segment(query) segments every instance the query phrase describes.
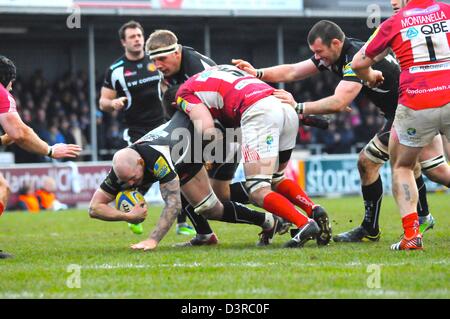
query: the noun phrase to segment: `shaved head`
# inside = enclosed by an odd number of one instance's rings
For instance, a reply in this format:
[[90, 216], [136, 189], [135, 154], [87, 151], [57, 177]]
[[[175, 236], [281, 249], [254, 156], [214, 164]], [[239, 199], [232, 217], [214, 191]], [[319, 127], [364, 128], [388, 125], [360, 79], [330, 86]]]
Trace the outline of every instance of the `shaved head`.
[[139, 165], [140, 160], [142, 160], [140, 154], [136, 151], [130, 148], [124, 148], [115, 153], [112, 162], [113, 169], [117, 176], [120, 180], [126, 182], [129, 178], [133, 176], [135, 172]]

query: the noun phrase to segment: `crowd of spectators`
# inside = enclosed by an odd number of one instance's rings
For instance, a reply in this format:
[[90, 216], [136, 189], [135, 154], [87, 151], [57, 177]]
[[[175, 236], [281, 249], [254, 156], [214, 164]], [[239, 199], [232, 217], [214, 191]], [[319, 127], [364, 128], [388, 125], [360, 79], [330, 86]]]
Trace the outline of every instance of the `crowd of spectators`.
[[[72, 143], [80, 145], [88, 152], [80, 160], [89, 160], [90, 140], [90, 111], [88, 95], [88, 82], [87, 73], [81, 71], [75, 74], [68, 74], [51, 84], [39, 69], [28, 79], [18, 78], [14, 84], [13, 91], [19, 111], [24, 122], [35, 130], [40, 137], [51, 145], [57, 143]], [[358, 151], [356, 145], [367, 143], [384, 123], [383, 117], [379, 115], [376, 107], [364, 98], [358, 98], [352, 106], [352, 112], [332, 115], [328, 131], [304, 126], [300, 126], [297, 142], [299, 148], [307, 148], [312, 145], [319, 146], [320, 151], [330, 154]], [[96, 113], [97, 129], [97, 141], [100, 152], [99, 159], [109, 160], [114, 150], [127, 146], [122, 137], [120, 113], [103, 113], [99, 109]], [[327, 71], [315, 77], [285, 86], [287, 90], [291, 91], [297, 101], [312, 101], [332, 94], [339, 79]], [[14, 152], [16, 163], [42, 162], [49, 159], [26, 152], [15, 146], [10, 146], [8, 150]], [[103, 79], [99, 79], [97, 84], [98, 92]]]

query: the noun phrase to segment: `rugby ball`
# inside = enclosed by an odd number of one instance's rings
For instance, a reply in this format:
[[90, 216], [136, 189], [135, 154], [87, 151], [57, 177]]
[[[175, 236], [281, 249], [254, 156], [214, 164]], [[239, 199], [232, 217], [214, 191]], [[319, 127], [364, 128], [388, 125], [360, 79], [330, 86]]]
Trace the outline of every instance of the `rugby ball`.
[[116, 197], [115, 204], [116, 208], [121, 211], [126, 213], [130, 212], [133, 207], [140, 201], [144, 201], [144, 197], [141, 193], [136, 190], [126, 190], [118, 193]]

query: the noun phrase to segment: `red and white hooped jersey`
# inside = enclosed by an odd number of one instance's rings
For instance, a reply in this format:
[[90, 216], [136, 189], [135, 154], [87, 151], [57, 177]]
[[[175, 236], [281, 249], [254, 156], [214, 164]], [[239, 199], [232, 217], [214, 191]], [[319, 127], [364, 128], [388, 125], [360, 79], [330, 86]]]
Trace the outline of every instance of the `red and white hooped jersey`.
[[5, 88], [1, 83], [0, 86], [0, 114], [4, 113], [13, 112], [17, 112], [16, 105], [14, 98]]
[[400, 63], [402, 71], [400, 76], [399, 103], [416, 110], [429, 108], [440, 107], [450, 102], [450, 5], [432, 0], [412, 0], [395, 15], [383, 22], [368, 41], [365, 47], [365, 53], [368, 57], [373, 58], [384, 51], [387, 47], [391, 47]]
[[274, 88], [264, 82], [234, 66], [228, 65], [219, 65], [210, 68], [188, 79], [185, 83], [181, 85], [177, 93], [177, 103], [184, 112], [189, 113], [193, 106], [202, 103], [208, 107], [213, 118], [217, 119], [226, 127], [239, 127], [242, 114], [252, 105], [263, 98], [272, 95]]

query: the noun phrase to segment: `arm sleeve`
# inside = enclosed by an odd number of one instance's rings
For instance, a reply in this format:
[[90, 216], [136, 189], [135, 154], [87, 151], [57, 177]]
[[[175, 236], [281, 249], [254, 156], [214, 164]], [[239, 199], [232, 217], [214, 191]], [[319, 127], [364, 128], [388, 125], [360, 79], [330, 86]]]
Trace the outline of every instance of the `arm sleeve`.
[[157, 178], [160, 183], [166, 183], [174, 179], [177, 175], [169, 164], [167, 159], [162, 155], [158, 157], [158, 158], [154, 164], [153, 171], [154, 176]]
[[111, 80], [112, 71], [111, 68], [108, 68], [105, 73], [105, 79], [104, 77], [103, 87], [109, 88], [110, 89], [115, 90], [113, 86], [113, 84]]
[[184, 85], [182, 85], [178, 91], [176, 97], [177, 106], [184, 112], [188, 115], [194, 105], [202, 103], [202, 102], [199, 97], [198, 97], [190, 90]]
[[[351, 66], [351, 62], [348, 63], [343, 66], [342, 74], [343, 73], [342, 81], [346, 81], [355, 82], [363, 84], [363, 81], [357, 77]], [[351, 58], [353, 58], [352, 56]]]
[[109, 173], [103, 182], [101, 183], [100, 188], [104, 191], [113, 196], [116, 196], [119, 192], [121, 190], [121, 186], [115, 173], [112, 168]]

